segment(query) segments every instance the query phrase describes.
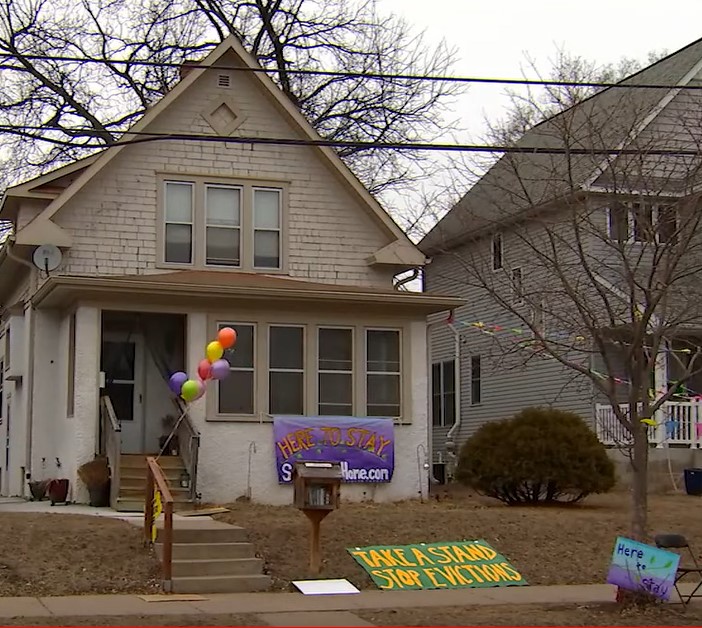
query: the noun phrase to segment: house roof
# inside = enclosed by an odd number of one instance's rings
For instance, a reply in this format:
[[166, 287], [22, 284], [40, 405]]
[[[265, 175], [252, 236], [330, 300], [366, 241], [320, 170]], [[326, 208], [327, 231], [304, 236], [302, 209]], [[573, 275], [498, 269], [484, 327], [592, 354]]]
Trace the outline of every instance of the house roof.
[[[330, 147], [317, 146], [313, 147], [359, 201], [360, 206], [366, 210], [390, 239], [390, 243], [379, 251], [372, 261], [407, 266], [422, 266], [425, 262], [425, 258], [415, 245]], [[60, 235], [55, 224], [46, 229], [52, 218], [81, 189], [99, 172], [126, 147], [122, 146], [112, 146], [98, 154], [92, 163], [56, 198], [35, 218], [16, 235], [17, 244], [42, 244], [46, 234], [51, 234], [56, 245], [71, 246], [68, 234]], [[244, 65], [253, 69], [262, 69], [255, 58], [248, 53], [237, 38], [231, 35], [223, 41], [160, 100], [144, 114], [142, 118], [131, 127], [130, 132], [134, 133], [147, 131], [150, 124], [195, 82], [198, 78], [227, 53], [232, 52], [241, 60]], [[252, 72], [251, 76], [278, 105], [291, 124], [305, 137], [315, 140], [321, 139], [316, 131], [292, 102], [275, 84], [269, 76], [262, 72]], [[128, 132], [121, 140], [136, 138]]]
[[[620, 87], [609, 87], [562, 112], [532, 127], [516, 143], [516, 147], [526, 147], [582, 150], [586, 154], [572, 155], [521, 153], [504, 154], [488, 171], [450, 210], [419, 243], [419, 247], [427, 256], [457, 246], [471, 235], [517, 217], [527, 210], [560, 200], [584, 190], [597, 190], [592, 185], [613, 160], [593, 152], [622, 148], [635, 139], [671, 101], [680, 92], [679, 87], [688, 84], [702, 69], [702, 38], [619, 82]], [[661, 88], [636, 88], [626, 85], [661, 85]]]
[[241, 305], [243, 299], [265, 303], [307, 303], [313, 306], [337, 306], [365, 309], [373, 306], [379, 311], [392, 310], [412, 315], [424, 315], [462, 306], [466, 301], [452, 297], [405, 291], [313, 282], [285, 277], [242, 272], [210, 271], [179, 271], [159, 274], [91, 277], [77, 276], [51, 276], [32, 298], [35, 307], [64, 307], [81, 299], [116, 300], [122, 303], [130, 299], [141, 304], [150, 298], [163, 302], [169, 300], [194, 304], [198, 298], [207, 300], [208, 307], [236, 304]]

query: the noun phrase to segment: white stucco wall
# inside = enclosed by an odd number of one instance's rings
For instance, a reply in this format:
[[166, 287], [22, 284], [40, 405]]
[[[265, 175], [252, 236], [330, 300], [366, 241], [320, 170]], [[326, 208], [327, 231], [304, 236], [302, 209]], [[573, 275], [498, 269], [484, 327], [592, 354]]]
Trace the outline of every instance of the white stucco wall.
[[[201, 434], [198, 474], [198, 489], [204, 502], [227, 503], [247, 494], [249, 446], [255, 442], [255, 452], [251, 456], [251, 494], [253, 501], [271, 504], [286, 504], [292, 502], [292, 486], [278, 484], [275, 463], [272, 423], [254, 423], [206, 421], [204, 399], [192, 404], [190, 415]], [[428, 473], [422, 469], [420, 478], [419, 468], [424, 464], [424, 453], [427, 449], [427, 426], [426, 341], [425, 322], [411, 323], [412, 351], [413, 357], [409, 381], [412, 381], [412, 425], [395, 426], [395, 468], [392, 481], [388, 484], [373, 485], [369, 484], [342, 485], [342, 499], [356, 501], [364, 499], [390, 501], [419, 497], [420, 484], [425, 497], [428, 485]], [[197, 313], [188, 316], [188, 372], [195, 373], [207, 342], [207, 314]], [[418, 466], [417, 447], [424, 446]]]

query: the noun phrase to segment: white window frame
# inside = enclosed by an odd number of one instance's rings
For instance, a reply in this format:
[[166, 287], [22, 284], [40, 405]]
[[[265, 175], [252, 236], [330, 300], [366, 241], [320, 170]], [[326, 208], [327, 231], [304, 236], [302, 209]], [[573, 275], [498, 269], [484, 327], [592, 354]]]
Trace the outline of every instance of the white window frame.
[[[501, 271], [504, 267], [504, 234], [500, 231], [493, 233], [491, 239], [491, 247], [490, 251], [491, 259], [491, 267], [494, 272]], [[499, 266], [496, 265], [497, 259], [495, 255], [495, 246], [497, 241], [499, 241]]]
[[[204, 222], [203, 239], [203, 254], [205, 267], [210, 268], [240, 269], [242, 267], [243, 249], [242, 227], [244, 208], [244, 190], [243, 186], [234, 184], [208, 183], [206, 181], [203, 185], [203, 218]], [[237, 190], [239, 193], [239, 222], [238, 226], [219, 225], [210, 225], [208, 222], [208, 191], [210, 188], [219, 189]], [[236, 230], [238, 237], [239, 260], [238, 264], [226, 264], [208, 263], [208, 228]]]
[[[357, 405], [356, 402], [356, 378], [358, 366], [357, 361], [356, 350], [357, 336], [355, 327], [342, 325], [316, 325], [316, 354], [315, 358], [316, 398], [316, 414], [323, 416], [331, 416], [329, 415], [321, 415], [319, 409], [321, 405], [335, 405], [333, 404], [322, 404], [320, 397], [321, 390], [320, 379], [320, 374], [341, 374], [350, 375], [352, 384], [351, 405], [351, 411], [349, 416], [356, 416]], [[320, 369], [320, 331], [324, 329], [341, 329], [351, 331], [352, 362], [350, 371]]]
[[[435, 362], [431, 366], [432, 370], [431, 374], [432, 380], [432, 413], [431, 420], [433, 428], [447, 427], [454, 424], [456, 419], [458, 410], [457, 405], [457, 395], [456, 358]], [[446, 416], [446, 398], [449, 394], [454, 408], [454, 422], [448, 423]], [[445, 380], [445, 370], [450, 370], [453, 374], [453, 390], [449, 392], [446, 391]], [[434, 422], [434, 398], [439, 397], [439, 418], [438, 422]], [[434, 380], [434, 368], [438, 366], [439, 376], [439, 391], [434, 390], [433, 384]]]
[[[381, 417], [386, 416], [393, 419], [398, 419], [403, 416], [403, 396], [404, 392], [402, 378], [403, 352], [403, 342], [402, 329], [391, 327], [365, 327], [364, 330], [364, 385], [365, 389], [364, 402], [365, 416], [377, 416]], [[398, 371], [370, 371], [368, 368], [368, 339], [369, 333], [374, 331], [385, 332], [393, 332], [398, 334]], [[383, 405], [381, 404], [370, 404], [368, 397], [368, 379], [369, 375], [374, 375], [397, 376], [398, 382], [398, 415], [368, 415], [368, 405]]]
[[[253, 186], [251, 190], [251, 265], [256, 270], [279, 270], [282, 268], [283, 256], [283, 234], [282, 230], [283, 222], [283, 189], [269, 186]], [[256, 227], [256, 208], [255, 203], [256, 191], [273, 191], [277, 192], [278, 198], [278, 229]], [[257, 232], [274, 232], [278, 234], [278, 265], [274, 267], [272, 266], [256, 266], [256, 239], [255, 237]]]
[[[164, 264], [171, 266], [194, 266], [196, 258], [196, 184], [193, 182], [169, 178], [163, 180], [163, 201], [162, 224], [161, 226], [163, 238], [162, 244], [163, 248], [162, 254]], [[189, 226], [191, 230], [190, 243], [190, 262], [170, 261], [166, 259], [167, 239], [167, 225], [185, 225]], [[191, 196], [191, 218], [190, 222], [183, 222], [169, 221], [167, 215], [168, 211], [167, 204], [167, 190], [169, 184], [187, 186], [190, 188]]]
[[[659, 217], [661, 209], [672, 207], [674, 211], [677, 231], [679, 217], [677, 209], [674, 202], [654, 201], [621, 201], [622, 206], [626, 208], [627, 226], [627, 236], [625, 240], [619, 240], [615, 239], [612, 227], [613, 207], [607, 206], [607, 236], [610, 241], [626, 244], [668, 244], [660, 240], [660, 235], [659, 228], [660, 222]], [[652, 212], [651, 220], [654, 237], [652, 241], [636, 239], [636, 233], [635, 204], [651, 206]]]
[[[303, 416], [306, 414], [307, 402], [307, 373], [305, 367], [307, 363], [307, 352], [308, 338], [307, 329], [304, 324], [289, 324], [276, 322], [267, 325], [267, 405], [269, 414], [273, 415], [274, 413], [271, 407], [271, 373], [298, 373], [302, 374], [302, 410], [299, 416]], [[297, 369], [283, 368], [271, 366], [271, 330], [274, 328], [293, 328], [302, 330], [302, 369]]]
[[243, 372], [253, 372], [252, 383], [253, 389], [252, 394], [253, 406], [251, 414], [247, 413], [229, 413], [220, 411], [220, 388], [221, 382], [217, 381], [215, 400], [215, 408], [217, 416], [226, 417], [244, 417], [248, 418], [257, 416], [258, 406], [258, 374], [256, 366], [258, 359], [258, 323], [249, 321], [217, 321], [216, 326], [217, 330], [227, 326], [236, 328], [237, 327], [249, 326], [253, 328], [252, 351], [252, 367], [233, 367], [230, 365], [230, 371]]

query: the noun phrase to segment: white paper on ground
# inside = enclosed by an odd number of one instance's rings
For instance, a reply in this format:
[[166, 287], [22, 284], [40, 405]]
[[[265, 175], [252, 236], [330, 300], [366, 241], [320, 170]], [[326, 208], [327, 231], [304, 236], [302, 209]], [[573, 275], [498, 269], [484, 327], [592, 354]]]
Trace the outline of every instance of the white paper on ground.
[[345, 579], [328, 579], [324, 580], [313, 580], [293, 581], [293, 585], [306, 595], [344, 594], [355, 594], [361, 592], [351, 583]]

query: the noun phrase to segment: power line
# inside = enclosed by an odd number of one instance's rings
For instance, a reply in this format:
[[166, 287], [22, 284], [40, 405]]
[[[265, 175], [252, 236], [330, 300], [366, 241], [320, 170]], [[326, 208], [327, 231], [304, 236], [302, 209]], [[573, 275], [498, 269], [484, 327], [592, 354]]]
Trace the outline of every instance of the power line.
[[[435, 75], [407, 74], [390, 74], [374, 72], [358, 72], [327, 70], [286, 69], [285, 74], [384, 80], [427, 81], [432, 82], [492, 84], [562, 87], [610, 88], [667, 89], [702, 90], [702, 85], [696, 84], [677, 85], [646, 83], [624, 83], [566, 81], [535, 79], [520, 79], [477, 77], [459, 77]], [[25, 55], [2, 53], [2, 57], [31, 60], [105, 64], [133, 66], [164, 67], [217, 70], [239, 72], [264, 73], [275, 73], [280, 70], [268, 68], [234, 67], [227, 65], [207, 65], [195, 62], [177, 62], [113, 59], [109, 58], [93, 59], [94, 58], [57, 55]], [[0, 69], [23, 71], [26, 68], [1, 63]]]
[[[436, 144], [416, 142], [383, 142], [318, 139], [305, 139], [278, 137], [258, 137], [220, 136], [201, 134], [193, 134], [135, 131], [109, 131], [137, 137], [135, 139], [119, 140], [109, 143], [94, 145], [77, 143], [48, 137], [33, 137], [37, 140], [90, 149], [100, 149], [161, 141], [199, 141], [240, 145], [308, 146], [338, 148], [367, 148], [399, 150], [419, 150], [447, 152], [491, 153], [550, 155], [595, 155], [600, 156], [617, 155], [686, 156], [699, 157], [702, 151], [695, 149], [641, 149], [599, 148], [595, 149], [566, 147], [562, 148], [548, 148], [533, 146], [522, 146], [467, 144]], [[59, 127], [25, 126], [7, 126], [0, 126], [0, 131], [14, 132], [21, 129], [34, 130], [54, 130], [76, 134], [83, 133], [87, 135], [95, 134], [102, 130], [85, 128], [81, 129], [63, 129]]]

